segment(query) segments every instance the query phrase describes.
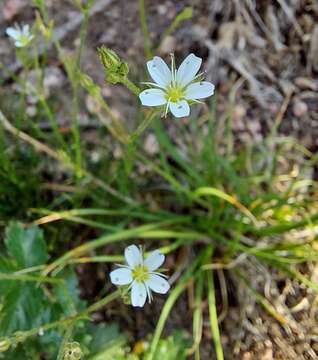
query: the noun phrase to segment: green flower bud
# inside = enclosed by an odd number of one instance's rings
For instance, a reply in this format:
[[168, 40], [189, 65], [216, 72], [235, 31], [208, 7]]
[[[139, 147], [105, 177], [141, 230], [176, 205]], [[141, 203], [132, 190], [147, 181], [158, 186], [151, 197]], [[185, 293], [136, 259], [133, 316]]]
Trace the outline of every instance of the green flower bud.
[[120, 82], [121, 78], [125, 78], [129, 72], [129, 68], [127, 63], [121, 60], [119, 56], [112, 50], [103, 46], [100, 48], [98, 48], [98, 51], [101, 62], [104, 65], [106, 81], [115, 84]]
[[12, 344], [10, 339], [6, 337], [1, 337], [0, 340], [0, 353], [3, 352], [5, 352], [10, 348], [11, 344]]
[[65, 347], [63, 360], [80, 360], [83, 354], [79, 343], [77, 342], [69, 342], [71, 343], [67, 343]]
[[22, 331], [18, 331], [13, 334], [12, 342], [16, 344], [20, 343], [25, 341], [26, 337], [25, 333]]

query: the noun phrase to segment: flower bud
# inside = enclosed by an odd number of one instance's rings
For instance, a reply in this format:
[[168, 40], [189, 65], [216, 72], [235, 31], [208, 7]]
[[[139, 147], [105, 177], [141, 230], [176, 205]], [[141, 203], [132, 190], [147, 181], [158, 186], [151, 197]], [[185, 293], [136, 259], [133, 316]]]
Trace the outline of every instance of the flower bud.
[[98, 51], [101, 62], [103, 64], [105, 71], [105, 76], [107, 81], [114, 84], [120, 82], [120, 79], [126, 77], [129, 71], [128, 64], [120, 59], [118, 55], [112, 50], [103, 46], [100, 48], [98, 48]]
[[20, 343], [25, 341], [26, 337], [25, 332], [21, 331], [16, 331], [13, 335], [12, 341], [16, 344]]
[[11, 340], [9, 338], [5, 337], [1, 337], [0, 340], [0, 353], [3, 352], [5, 352], [10, 348], [11, 344]]
[[80, 360], [82, 356], [82, 351], [79, 343], [77, 342], [69, 342], [71, 343], [67, 343], [65, 347], [63, 360]]

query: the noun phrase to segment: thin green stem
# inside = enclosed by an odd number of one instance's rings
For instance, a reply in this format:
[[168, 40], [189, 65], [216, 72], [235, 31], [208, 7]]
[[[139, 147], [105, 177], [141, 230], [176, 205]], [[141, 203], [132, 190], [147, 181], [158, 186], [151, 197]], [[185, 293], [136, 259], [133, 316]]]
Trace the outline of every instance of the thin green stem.
[[77, 51], [76, 58], [76, 63], [73, 67], [73, 73], [71, 77], [72, 81], [72, 89], [73, 93], [72, 108], [72, 118], [73, 120], [71, 129], [72, 131], [74, 141], [75, 153], [75, 174], [79, 177], [81, 176], [82, 162], [81, 147], [80, 130], [78, 120], [79, 113], [78, 98], [78, 78], [76, 75], [77, 71], [80, 70], [80, 66], [81, 58], [87, 34], [88, 23], [89, 19], [89, 9], [82, 10], [84, 18], [83, 22], [80, 29], [80, 43]]
[[119, 80], [122, 84], [126, 86], [131, 92], [137, 96], [140, 94], [141, 90], [130, 80], [126, 77], [121, 77]]
[[0, 281], [17, 281], [30, 282], [49, 283], [58, 284], [63, 283], [63, 279], [59, 279], [49, 278], [45, 276], [34, 276], [30, 275], [14, 274], [0, 273]]
[[63, 360], [65, 352], [65, 350], [66, 346], [70, 339], [72, 335], [73, 330], [73, 326], [71, 324], [66, 330], [58, 353], [57, 360]]
[[150, 112], [143, 121], [137, 128], [130, 137], [130, 142], [134, 142], [151, 124], [155, 118], [158, 113], [156, 110]]
[[172, 308], [174, 304], [181, 294], [186, 288], [189, 280], [197, 275], [196, 269], [200, 268], [200, 264], [206, 260], [211, 254], [211, 248], [209, 247], [203, 250], [191, 264], [186, 272], [178, 282], [175, 288], [171, 291], [169, 296], [165, 303], [160, 315], [152, 341], [150, 347], [150, 352], [146, 360], [153, 360], [155, 355], [156, 351], [164, 326]]
[[217, 359], [218, 360], [223, 360], [224, 358], [220, 335], [218, 324], [215, 295], [215, 289], [214, 284], [213, 275], [212, 271], [208, 271], [207, 275], [208, 289], [208, 302], [209, 310], [210, 322], [213, 340], [214, 342]]
[[195, 360], [200, 360], [200, 345], [202, 334], [202, 305], [203, 287], [204, 273], [200, 272], [198, 276], [198, 279], [195, 285], [195, 296], [194, 305], [195, 307], [193, 313], [193, 342], [192, 351], [194, 351], [194, 354]]
[[193, 14], [192, 7], [186, 7], [175, 17], [173, 21], [170, 25], [163, 33], [163, 34], [160, 39], [158, 46], [156, 47], [157, 51], [159, 50], [161, 45], [165, 38], [174, 32], [181, 22], [192, 17]]
[[151, 51], [149, 35], [148, 29], [145, 12], [145, 4], [144, 0], [138, 0], [139, 11], [139, 15], [142, 33], [143, 33], [144, 47], [144, 48], [146, 59], [150, 59], [152, 56], [152, 51]]

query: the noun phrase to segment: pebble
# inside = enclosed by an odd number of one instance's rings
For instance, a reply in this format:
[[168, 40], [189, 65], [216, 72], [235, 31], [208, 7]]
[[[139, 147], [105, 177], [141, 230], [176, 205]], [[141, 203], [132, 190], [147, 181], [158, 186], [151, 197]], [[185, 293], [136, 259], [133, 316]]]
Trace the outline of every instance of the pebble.
[[293, 105], [292, 110], [295, 117], [300, 118], [307, 114], [308, 110], [308, 107], [306, 103], [300, 100], [296, 100]]
[[87, 95], [85, 99], [85, 102], [87, 110], [92, 114], [95, 114], [100, 112], [101, 110], [101, 106], [99, 102], [96, 99], [89, 95]]
[[175, 37], [171, 36], [167, 36], [162, 42], [160, 46], [159, 52], [164, 55], [172, 53], [176, 52], [175, 51], [176, 45], [176, 41]]
[[148, 134], [145, 139], [144, 144], [144, 148], [146, 152], [150, 155], [154, 155], [158, 153], [159, 151], [159, 145], [156, 138], [153, 134]]

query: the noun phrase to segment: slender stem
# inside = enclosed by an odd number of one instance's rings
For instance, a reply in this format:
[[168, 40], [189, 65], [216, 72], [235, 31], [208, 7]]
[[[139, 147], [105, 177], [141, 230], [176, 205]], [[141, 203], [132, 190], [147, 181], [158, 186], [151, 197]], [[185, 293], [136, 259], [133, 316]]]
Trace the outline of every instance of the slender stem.
[[73, 330], [73, 326], [69, 326], [66, 330], [58, 353], [57, 360], [63, 360], [65, 351], [66, 345], [69, 341], [72, 335]]
[[134, 142], [147, 128], [152, 122], [155, 118], [158, 113], [157, 111], [151, 111], [144, 120], [137, 128], [130, 137], [130, 142]]
[[144, 47], [144, 48], [146, 59], [150, 59], [152, 56], [152, 51], [151, 51], [149, 35], [148, 29], [145, 12], [145, 5], [144, 0], [140, 0], [138, 1], [139, 9], [139, 15], [142, 33], [143, 33]]
[[14, 274], [0, 273], [0, 281], [21, 281], [26, 282], [24, 281], [30, 282], [49, 283], [58, 284], [63, 283], [63, 279], [59, 279], [49, 278], [45, 276], [37, 276], [18, 274]]
[[158, 46], [156, 46], [156, 51], [158, 51], [159, 50], [161, 45], [165, 38], [175, 31], [181, 22], [192, 17], [193, 13], [192, 8], [190, 7], [186, 7], [176, 16], [170, 25], [163, 33], [158, 44]]
[[81, 147], [80, 132], [78, 120], [79, 113], [78, 98], [78, 78], [75, 73], [80, 69], [81, 58], [86, 38], [88, 25], [89, 15], [89, 9], [82, 10], [84, 18], [83, 22], [80, 29], [80, 43], [77, 51], [76, 58], [76, 64], [73, 68], [72, 85], [73, 94], [72, 107], [72, 120], [73, 118], [72, 128], [71, 128], [74, 140], [75, 152], [75, 163], [76, 167], [75, 170], [75, 174], [80, 178], [82, 164], [81, 153]]
[[202, 318], [202, 303], [203, 287], [204, 273], [201, 272], [198, 277], [198, 281], [196, 285], [195, 302], [195, 307], [193, 315], [193, 332], [194, 342], [193, 347], [195, 351], [195, 360], [200, 360], [200, 345], [202, 334], [202, 327], [203, 323]]
[[221, 342], [219, 329], [218, 324], [215, 295], [215, 290], [213, 276], [212, 270], [207, 273], [208, 291], [208, 300], [209, 310], [210, 322], [213, 340], [214, 342], [217, 359], [218, 360], [222, 360], [224, 359], [222, 346]]
[[186, 272], [179, 281], [174, 289], [170, 293], [169, 297], [166, 301], [157, 324], [155, 332], [150, 346], [150, 352], [146, 360], [153, 360], [155, 355], [156, 351], [165, 323], [174, 304], [183, 291], [185, 290], [190, 279], [197, 276], [199, 270], [200, 274], [200, 267], [201, 263], [205, 261], [211, 254], [211, 247], [207, 247], [201, 252], [191, 264]]
[[131, 92], [137, 96], [140, 94], [141, 90], [130, 80], [126, 77], [121, 77], [120, 80], [120, 82], [128, 88]]

